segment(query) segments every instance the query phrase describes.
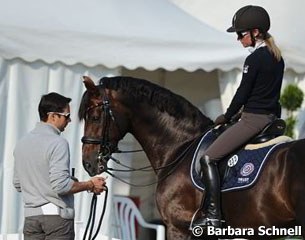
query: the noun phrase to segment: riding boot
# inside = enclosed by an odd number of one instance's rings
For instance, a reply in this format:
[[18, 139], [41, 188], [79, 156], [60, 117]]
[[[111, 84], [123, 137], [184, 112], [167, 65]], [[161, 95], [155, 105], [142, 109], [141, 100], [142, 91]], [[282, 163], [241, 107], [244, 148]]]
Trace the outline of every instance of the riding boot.
[[211, 226], [217, 227], [221, 227], [221, 220], [220, 197], [220, 182], [218, 169], [215, 161], [210, 160], [208, 156], [204, 156], [204, 157], [200, 159], [201, 168], [202, 174], [202, 179], [205, 185], [205, 197], [201, 205], [200, 210], [202, 211], [203, 217], [198, 219], [193, 222], [193, 225], [204, 227]]

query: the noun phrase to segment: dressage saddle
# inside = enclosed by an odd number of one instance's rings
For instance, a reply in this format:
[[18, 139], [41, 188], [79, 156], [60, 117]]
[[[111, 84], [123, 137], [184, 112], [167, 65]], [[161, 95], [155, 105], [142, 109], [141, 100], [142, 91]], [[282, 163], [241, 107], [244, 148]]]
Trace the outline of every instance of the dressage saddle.
[[250, 141], [250, 143], [254, 144], [261, 143], [268, 141], [276, 137], [280, 136], [284, 134], [286, 128], [286, 124], [284, 120], [279, 118], [277, 118], [266, 126], [261, 132]]
[[[286, 124], [284, 120], [279, 118], [277, 118], [266, 126], [262, 131], [248, 142], [248, 143], [253, 144], [263, 143], [268, 141], [279, 136], [282, 136], [284, 133], [286, 128]], [[217, 137], [218, 136], [228, 128], [234, 124], [236, 122], [230, 122], [229, 124], [221, 125], [219, 128], [215, 129], [214, 128], [214, 133]]]

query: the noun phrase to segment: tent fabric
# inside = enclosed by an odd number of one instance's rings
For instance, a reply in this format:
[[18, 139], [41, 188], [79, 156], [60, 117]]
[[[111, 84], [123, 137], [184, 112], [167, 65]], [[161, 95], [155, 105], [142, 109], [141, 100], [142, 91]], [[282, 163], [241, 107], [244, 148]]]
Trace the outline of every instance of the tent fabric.
[[304, 28], [305, 16], [303, 12], [305, 5], [304, 0], [295, 0], [292, 2], [288, 0], [269, 1], [261, 0], [238, 0], [230, 1], [230, 5], [224, 0], [216, 0], [212, 1], [208, 0], [170, 0], [176, 5], [205, 24], [221, 31], [225, 31], [231, 24], [232, 18], [235, 12], [240, 8], [246, 5], [258, 5], [264, 7], [269, 13], [271, 21], [271, 27], [269, 32], [273, 35], [276, 42], [280, 48], [284, 57], [287, 69], [291, 69], [297, 73], [305, 73], [305, 33]]
[[151, 70], [162, 68], [172, 71], [181, 68], [188, 71], [194, 71], [198, 69], [209, 71], [216, 69], [227, 71], [241, 66], [245, 53], [229, 34], [214, 29], [192, 17], [167, 0], [89, 0], [44, 1], [34, 0], [25, 1], [11, 0], [0, 0], [2, 11], [0, 18], [0, 56], [6, 59], [20, 58], [29, 62], [40, 60], [50, 64], [58, 61], [68, 65], [80, 63], [90, 67], [101, 64], [109, 68], [121, 66], [131, 69], [141, 67]]

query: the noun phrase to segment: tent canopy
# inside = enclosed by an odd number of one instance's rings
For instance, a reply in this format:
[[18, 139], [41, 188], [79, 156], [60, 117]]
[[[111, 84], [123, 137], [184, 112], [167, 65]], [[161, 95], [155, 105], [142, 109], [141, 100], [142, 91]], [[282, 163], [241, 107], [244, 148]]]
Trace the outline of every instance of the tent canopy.
[[190, 71], [201, 69], [208, 71], [216, 69], [229, 70], [241, 66], [246, 53], [231, 35], [217, 30], [192, 17], [167, 0], [89, 0], [68, 0], [64, 1], [58, 0], [49, 1], [31, 0], [26, 1], [10, 0], [0, 0], [3, 12], [0, 16], [0, 56], [6, 59], [21, 58], [26, 61], [31, 62], [38, 60], [42, 60], [48, 63], [59, 61], [69, 65], [80, 63], [88, 66], [103, 65], [109, 68], [121, 66], [131, 69], [142, 67], [151, 70], [158, 68], [164, 68], [168, 70], [174, 70], [181, 68]]

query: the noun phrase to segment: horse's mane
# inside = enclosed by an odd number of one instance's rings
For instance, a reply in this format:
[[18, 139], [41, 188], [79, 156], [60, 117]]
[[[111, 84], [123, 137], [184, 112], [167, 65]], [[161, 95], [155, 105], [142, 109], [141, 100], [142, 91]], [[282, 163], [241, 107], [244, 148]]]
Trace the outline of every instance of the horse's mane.
[[[112, 89], [118, 91], [132, 99], [132, 102], [145, 102], [152, 106], [156, 107], [162, 112], [166, 112], [170, 115], [178, 119], [186, 117], [193, 119], [208, 120], [200, 111], [200, 110], [183, 97], [176, 94], [167, 89], [146, 80], [131, 77], [119, 76], [117, 77], [105, 77], [100, 80], [100, 87], [103, 88]], [[84, 106], [84, 102], [88, 101], [88, 97], [84, 94], [80, 108], [79, 115], [81, 119], [84, 117], [85, 111]]]

